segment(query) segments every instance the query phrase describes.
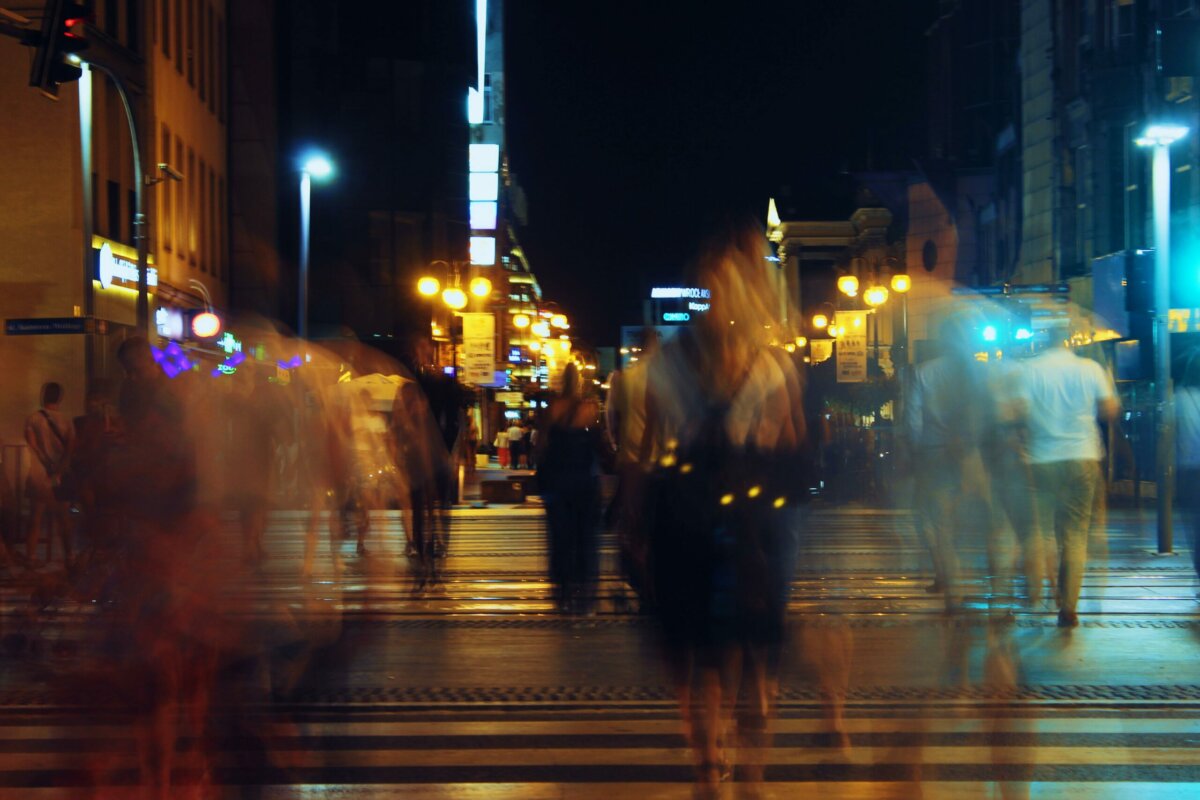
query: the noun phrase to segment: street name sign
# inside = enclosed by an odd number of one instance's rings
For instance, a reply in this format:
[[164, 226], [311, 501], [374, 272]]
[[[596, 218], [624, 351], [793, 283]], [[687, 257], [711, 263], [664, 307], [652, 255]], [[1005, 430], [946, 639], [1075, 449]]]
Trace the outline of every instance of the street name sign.
[[83, 317], [55, 317], [51, 318], [21, 318], [5, 320], [5, 335], [47, 335], [70, 334], [83, 334], [87, 332], [87, 319]]

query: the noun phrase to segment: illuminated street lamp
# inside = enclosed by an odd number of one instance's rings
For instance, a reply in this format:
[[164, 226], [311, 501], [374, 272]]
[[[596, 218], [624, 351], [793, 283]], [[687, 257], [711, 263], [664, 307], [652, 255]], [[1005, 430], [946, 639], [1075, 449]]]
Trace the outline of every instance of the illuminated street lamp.
[[892, 276], [890, 283], [892, 291], [901, 294], [907, 293], [911, 289], [912, 283], [909, 275], [900, 273]]
[[888, 299], [889, 294], [887, 289], [882, 286], [872, 286], [865, 291], [863, 295], [863, 299], [866, 304], [872, 308], [876, 308], [884, 304]]
[[471, 294], [479, 298], [485, 298], [490, 296], [492, 292], [492, 283], [487, 277], [476, 277], [471, 280], [469, 287]]
[[554, 314], [550, 320], [550, 325], [555, 328], [564, 329], [569, 328], [567, 317], [563, 314]]
[[1171, 475], [1174, 469], [1174, 435], [1172, 421], [1171, 349], [1168, 323], [1170, 299], [1170, 190], [1171, 172], [1169, 146], [1187, 135], [1190, 130], [1184, 125], [1159, 123], [1150, 125], [1135, 142], [1139, 146], [1153, 148], [1152, 173], [1153, 212], [1155, 233], [1154, 305], [1155, 387], [1158, 427], [1156, 451], [1157, 517], [1158, 551], [1163, 554], [1170, 554], [1173, 548]]
[[814, 328], [819, 330], [826, 329], [829, 324], [829, 320], [826, 314], [817, 313], [812, 317], [812, 324]]
[[531, 323], [529, 316], [525, 314], [516, 314], [512, 321], [515, 328], [523, 330], [529, 327]]
[[418, 291], [422, 296], [431, 297], [437, 295], [441, 287], [438, 279], [430, 276], [426, 276], [419, 279], [417, 286]]
[[540, 320], [532, 324], [531, 330], [535, 336], [543, 338], [549, 338], [551, 335], [549, 324], [544, 320]]
[[303, 162], [300, 169], [300, 240], [298, 302], [298, 320], [297, 329], [299, 338], [303, 339], [307, 337], [309, 255], [311, 207], [311, 183], [314, 178], [319, 181], [329, 179], [333, 173], [333, 166], [330, 160], [321, 153], [312, 153]]
[[838, 290], [849, 297], [853, 297], [857, 296], [859, 286], [859, 282], [857, 277], [853, 275], [844, 275], [838, 278], [837, 285]]
[[465, 292], [457, 286], [445, 288], [442, 293], [442, 299], [444, 304], [448, 307], [456, 311], [460, 310], [466, 307], [468, 300]]

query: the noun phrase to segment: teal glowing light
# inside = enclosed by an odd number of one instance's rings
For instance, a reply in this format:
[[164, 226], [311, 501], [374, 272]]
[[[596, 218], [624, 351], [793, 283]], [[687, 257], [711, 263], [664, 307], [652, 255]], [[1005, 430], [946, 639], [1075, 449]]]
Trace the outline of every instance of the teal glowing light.
[[1015, 335], [1015, 339], [1021, 341], [1028, 340], [1033, 337], [1032, 331], [1027, 328], [1021, 327], [1016, 330]]
[[988, 325], [983, 328], [982, 335], [985, 342], [995, 342], [997, 338], [997, 329], [992, 325]]

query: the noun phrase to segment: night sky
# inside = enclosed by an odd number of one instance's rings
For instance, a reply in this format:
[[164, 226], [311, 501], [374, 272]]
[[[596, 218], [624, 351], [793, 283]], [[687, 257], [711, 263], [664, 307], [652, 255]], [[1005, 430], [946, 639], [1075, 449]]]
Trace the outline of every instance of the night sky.
[[767, 197], [790, 185], [793, 203], [809, 218], [845, 218], [847, 172], [907, 167], [924, 152], [926, 31], [936, 18], [937, 0], [785, 0], [712, 4], [671, 0], [586, 3], [555, 0], [509, 0], [507, 7], [507, 119], [510, 162], [528, 196], [530, 217], [523, 244], [545, 292], [577, 320], [576, 331], [595, 344], [615, 344], [619, 325], [640, 323], [640, 304], [653, 284], [676, 280], [707, 219], [720, 212], [748, 210], [765, 219]]

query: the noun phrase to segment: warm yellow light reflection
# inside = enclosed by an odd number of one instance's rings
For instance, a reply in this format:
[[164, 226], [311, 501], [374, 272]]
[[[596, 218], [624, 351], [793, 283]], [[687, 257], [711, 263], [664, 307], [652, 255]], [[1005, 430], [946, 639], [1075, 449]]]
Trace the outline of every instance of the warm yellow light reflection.
[[432, 297], [437, 294], [440, 288], [440, 282], [435, 277], [427, 276], [419, 279], [417, 286], [418, 292], [422, 295], [428, 297]]
[[549, 325], [544, 321], [538, 321], [532, 325], [531, 330], [536, 335], [543, 338], [547, 338], [551, 336]]
[[784, 345], [784, 349], [789, 353], [794, 353], [796, 349], [796, 345], [790, 342]]
[[838, 278], [837, 285], [838, 290], [847, 295], [852, 297], [857, 295], [859, 284], [858, 278], [853, 275], [844, 275]]
[[807, 338], [803, 336], [798, 336], [800, 337], [796, 337], [795, 342], [796, 347], [801, 348], [805, 347], [808, 342]]
[[541, 349], [541, 343], [536, 341], [529, 343], [529, 349], [534, 352], [539, 352]]
[[902, 294], [908, 292], [912, 286], [912, 282], [910, 276], [906, 274], [896, 274], [891, 279], [891, 289], [896, 292]]
[[467, 304], [467, 298], [465, 293], [459, 287], [451, 287], [444, 290], [442, 294], [443, 302], [452, 309], [457, 310], [464, 308]]
[[565, 329], [569, 327], [567, 317], [562, 314], [555, 314], [551, 317], [550, 322], [551, 326], [560, 329]]
[[531, 322], [529, 317], [525, 314], [518, 314], [513, 317], [513, 326], [519, 329], [524, 329], [530, 326]]
[[817, 314], [813, 316], [812, 321], [813, 327], [817, 329], [825, 329], [829, 323], [828, 317], [824, 314]]
[[731, 492], [723, 495], [720, 499], [720, 505], [730, 505], [734, 500], [734, 496]]

